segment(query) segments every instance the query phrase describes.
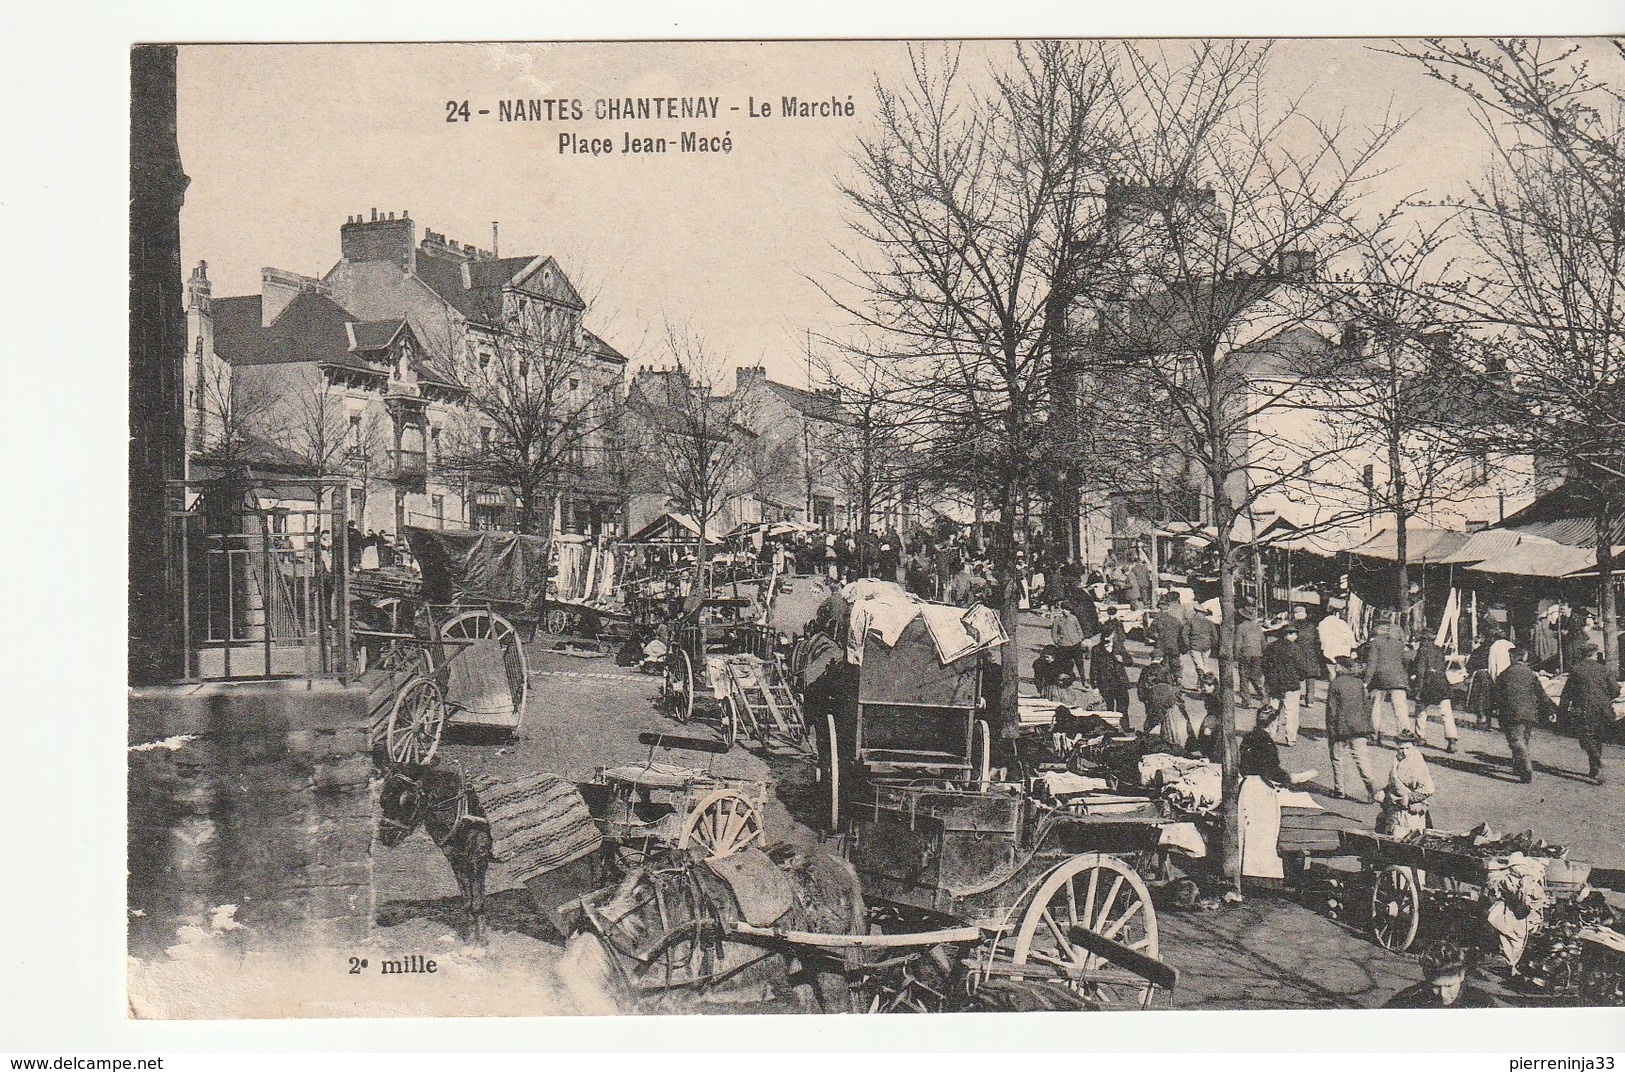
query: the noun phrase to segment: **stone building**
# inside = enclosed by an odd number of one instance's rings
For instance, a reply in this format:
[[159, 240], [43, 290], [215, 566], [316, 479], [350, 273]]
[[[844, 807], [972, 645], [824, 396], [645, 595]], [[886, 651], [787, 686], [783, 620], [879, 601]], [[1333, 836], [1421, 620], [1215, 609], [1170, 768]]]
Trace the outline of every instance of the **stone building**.
[[[625, 501], [615, 474], [609, 419], [625, 372], [626, 358], [585, 327], [586, 303], [554, 257], [542, 255], [502, 256], [427, 230], [419, 242], [415, 223], [405, 211], [398, 215], [373, 211], [368, 218], [350, 217], [340, 230], [341, 259], [321, 279], [336, 302], [366, 319], [402, 318], [451, 376], [469, 390], [460, 409], [428, 424], [430, 454], [472, 456], [492, 442], [501, 454], [504, 421], [491, 414], [516, 405], [514, 391], [549, 395], [550, 419], [580, 425], [581, 433], [557, 444], [561, 455], [557, 481], [549, 489], [552, 531], [615, 534], [625, 523]], [[464, 512], [448, 514], [469, 527], [512, 527], [521, 515], [514, 488], [468, 476]]]
[[[467, 392], [402, 317], [366, 320], [334, 301], [331, 289], [317, 279], [275, 269], [263, 269], [261, 294], [212, 299], [205, 265], [200, 263], [190, 278], [188, 309], [193, 352], [189, 359], [188, 413], [194, 456], [208, 462], [223, 450], [242, 451], [253, 469], [351, 478], [347, 513], [364, 530], [399, 534], [408, 523], [433, 528], [459, 524], [464, 506], [461, 483], [447, 483], [435, 469], [435, 432], [463, 408]], [[243, 445], [221, 444], [240, 435]]]
[[516, 447], [506, 429], [526, 423], [518, 409], [535, 407], [531, 423], [581, 432], [554, 432], [548, 446], [557, 452], [545, 484], [548, 514], [528, 516], [532, 529], [614, 534], [625, 524], [624, 494], [614, 471], [609, 421], [626, 359], [582, 325], [586, 304], [553, 257], [502, 257], [426, 230], [421, 242], [409, 214], [373, 213], [350, 217], [340, 229], [340, 259], [321, 279], [266, 267], [259, 294], [216, 298], [201, 262], [188, 284], [187, 424], [193, 457], [219, 465], [223, 455], [243, 455], [256, 472], [350, 476], [349, 511], [363, 529], [398, 534], [405, 526], [514, 528], [523, 518], [512, 472]]

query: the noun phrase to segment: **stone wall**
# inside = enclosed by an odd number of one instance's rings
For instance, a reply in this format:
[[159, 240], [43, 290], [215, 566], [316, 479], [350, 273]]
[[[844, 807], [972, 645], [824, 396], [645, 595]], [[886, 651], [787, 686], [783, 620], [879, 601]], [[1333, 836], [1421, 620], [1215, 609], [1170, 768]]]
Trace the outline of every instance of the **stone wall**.
[[367, 731], [366, 690], [329, 681], [300, 680], [165, 686], [130, 690], [128, 799], [130, 944], [133, 954], [150, 953], [172, 943], [181, 925], [205, 926], [218, 906], [235, 904], [239, 939], [251, 946], [290, 943], [307, 947], [335, 947], [367, 938], [374, 915], [372, 848], [377, 794]]

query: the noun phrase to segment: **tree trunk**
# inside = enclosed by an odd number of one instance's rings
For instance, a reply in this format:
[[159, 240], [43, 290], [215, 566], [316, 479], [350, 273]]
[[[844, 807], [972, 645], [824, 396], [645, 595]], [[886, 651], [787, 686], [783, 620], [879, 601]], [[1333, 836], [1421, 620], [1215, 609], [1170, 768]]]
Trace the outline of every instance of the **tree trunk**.
[[1407, 615], [1409, 599], [1408, 562], [1408, 517], [1404, 511], [1395, 509], [1396, 525], [1397, 610], [1402, 619]]
[[[1219, 547], [1220, 599], [1221, 618], [1218, 631], [1218, 674], [1219, 728], [1223, 744], [1221, 822], [1223, 872], [1240, 892], [1242, 867], [1239, 804], [1239, 756], [1236, 727], [1234, 680], [1236, 613], [1236, 566], [1230, 537], [1237, 513], [1229, 498], [1228, 478], [1231, 469], [1223, 395], [1215, 383], [1209, 390], [1207, 424], [1211, 443], [1213, 467], [1209, 475], [1213, 488], [1213, 513]], [[1209, 354], [1210, 369], [1215, 358]]]
[[1604, 660], [1617, 678], [1620, 671], [1619, 629], [1614, 566], [1611, 543], [1612, 520], [1615, 512], [1608, 509], [1606, 502], [1596, 519], [1596, 559], [1598, 574], [1599, 619], [1603, 634]]
[[1015, 543], [1015, 524], [1014, 495], [1007, 493], [1001, 507], [995, 563], [1000, 619], [1009, 640], [1001, 650], [1000, 692], [997, 701], [997, 720], [989, 729], [1011, 742], [1019, 727], [1019, 678], [1022, 661], [1018, 638], [1020, 587], [1016, 577], [1014, 557]]

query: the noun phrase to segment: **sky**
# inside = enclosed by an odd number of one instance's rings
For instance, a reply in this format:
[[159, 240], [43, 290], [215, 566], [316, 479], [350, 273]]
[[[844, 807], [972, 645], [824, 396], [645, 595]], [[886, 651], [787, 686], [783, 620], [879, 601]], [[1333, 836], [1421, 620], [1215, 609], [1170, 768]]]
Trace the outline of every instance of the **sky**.
[[[894, 85], [909, 75], [908, 45], [900, 41], [517, 44], [186, 46], [180, 52], [178, 100], [181, 159], [191, 180], [181, 218], [183, 265], [207, 260], [215, 296], [257, 293], [263, 266], [320, 276], [339, 259], [339, 228], [349, 215], [409, 211], [417, 225], [487, 249], [497, 220], [502, 255], [553, 254], [592, 304], [587, 325], [638, 364], [662, 364], [666, 322], [683, 325], [706, 340], [722, 367], [763, 363], [776, 379], [802, 383], [807, 333], [839, 332], [841, 317], [814, 283], [843, 270], [840, 249], [852, 241], [838, 184], [859, 137], [871, 129], [875, 79]], [[1369, 190], [1373, 203], [1456, 190], [1487, 160], [1487, 146], [1456, 92], [1427, 78], [1415, 63], [1374, 51], [1386, 41], [1280, 40], [1273, 48], [1264, 92], [1301, 100], [1307, 113], [1363, 126], [1379, 123], [1390, 110], [1411, 118], [1385, 155], [1390, 170]], [[620, 121], [595, 117], [595, 101], [623, 97], [718, 98], [717, 119]], [[579, 99], [581, 121], [500, 122], [500, 100]], [[785, 118], [776, 114], [788, 94], [815, 101], [852, 99], [853, 117]], [[676, 137], [683, 129], [731, 138], [730, 153], [678, 153]], [[560, 135], [610, 138], [616, 152], [596, 155], [559, 152]], [[672, 139], [666, 155], [625, 155], [627, 133]], [[966, 44], [966, 64], [977, 71], [1008, 52], [1004, 42]], [[465, 102], [471, 118], [448, 122], [448, 102]], [[751, 100], [771, 103], [774, 116], [750, 118]]]

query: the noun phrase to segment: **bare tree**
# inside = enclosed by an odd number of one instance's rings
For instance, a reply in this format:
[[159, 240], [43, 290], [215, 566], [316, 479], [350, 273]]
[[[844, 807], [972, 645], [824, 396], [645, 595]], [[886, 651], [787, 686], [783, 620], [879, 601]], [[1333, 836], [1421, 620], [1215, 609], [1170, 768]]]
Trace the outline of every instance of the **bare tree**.
[[724, 363], [693, 331], [667, 324], [667, 344], [675, 362], [671, 368], [636, 378], [627, 395], [620, 431], [634, 487], [654, 489], [664, 494], [672, 509], [689, 517], [700, 529], [698, 557], [703, 566], [709, 554], [704, 532], [732, 497], [745, 490], [752, 475], [756, 446], [748, 400], [743, 392], [717, 393], [724, 381]]
[[235, 370], [225, 363], [216, 361], [201, 365], [196, 389], [199, 420], [196, 453], [200, 459], [216, 467], [224, 474], [247, 475], [256, 460], [264, 460], [267, 449], [279, 437], [281, 414], [279, 393], [270, 378], [259, 375], [254, 368]]
[[1625, 49], [1513, 39], [1476, 43], [1431, 39], [1393, 51], [1419, 63], [1431, 76], [1465, 93], [1495, 153], [1491, 168], [1461, 204], [1464, 229], [1483, 261], [1477, 280], [1454, 293], [1458, 306], [1498, 343], [1492, 372], [1506, 372], [1512, 388], [1496, 394], [1495, 429], [1487, 445], [1512, 453], [1526, 453], [1563, 463], [1573, 486], [1592, 499], [1600, 603], [1606, 660], [1618, 673], [1620, 648], [1611, 535], [1625, 513], [1625, 96], [1592, 73], [1592, 63]]
[[361, 524], [371, 482], [388, 462], [389, 439], [383, 415], [372, 405], [353, 412], [343, 390], [331, 383], [325, 371], [307, 366], [297, 366], [284, 373], [276, 393], [276, 443], [313, 476], [319, 478], [343, 475], [355, 477], [362, 491], [362, 516], [354, 519]]
[[580, 311], [515, 296], [497, 297], [502, 306], [464, 329], [458, 375], [467, 391], [467, 413], [448, 428], [441, 459], [442, 469], [480, 483], [510, 490], [518, 502], [518, 531], [550, 536], [555, 500], [570, 479], [605, 470], [608, 462], [608, 437], [620, 378], [608, 375], [593, 352], [594, 340], [580, 327]]
[[818, 376], [838, 408], [838, 417], [816, 447], [850, 497], [859, 532], [874, 532], [876, 521], [899, 506], [905, 493], [903, 441], [900, 435], [900, 418], [888, 379], [889, 365], [864, 359], [840, 360], [825, 354], [819, 360]]
[[[1311, 402], [1327, 414], [1332, 449], [1314, 477], [1315, 493], [1335, 502], [1341, 492], [1365, 499], [1372, 513], [1391, 517], [1395, 526], [1397, 574], [1393, 605], [1404, 611], [1409, 601], [1409, 523], [1456, 499], [1480, 482], [1480, 468], [1471, 442], [1484, 408], [1484, 385], [1456, 375], [1461, 350], [1472, 345], [1450, 297], [1456, 282], [1456, 263], [1446, 254], [1449, 221], [1423, 225], [1407, 216], [1402, 206], [1382, 215], [1351, 251], [1351, 266], [1332, 280], [1337, 299], [1334, 311], [1344, 323], [1340, 366], [1314, 384]], [[1360, 510], [1357, 498], [1341, 503], [1346, 510]]]
[[[1313, 258], [1333, 258], [1351, 241], [1347, 224], [1359, 183], [1372, 174], [1375, 156], [1397, 128], [1391, 122], [1363, 132], [1314, 120], [1293, 103], [1267, 104], [1261, 88], [1269, 48], [1242, 42], [1123, 48], [1124, 65], [1114, 98], [1125, 129], [1113, 232], [1126, 297], [1102, 302], [1098, 345], [1152, 384], [1179, 451], [1203, 476], [1218, 556], [1221, 613], [1218, 666], [1220, 683], [1233, 680], [1239, 553], [1232, 529], [1264, 496], [1298, 487], [1325, 454], [1299, 436], [1305, 382], [1326, 374], [1335, 358], [1327, 295], [1315, 276]], [[1225, 870], [1239, 881], [1238, 762], [1233, 690], [1217, 688], [1224, 757]]]
[[[1068, 313], [1089, 284], [1111, 142], [1105, 113], [1114, 66], [1104, 46], [1043, 41], [1014, 47], [1008, 67], [992, 71], [992, 89], [979, 91], [961, 69], [960, 53], [911, 52], [913, 76], [903, 87], [878, 85], [878, 133], [862, 142], [856, 155], [856, 179], [843, 187], [861, 247], [850, 259], [850, 277], [825, 289], [876, 344], [856, 356], [886, 366], [901, 436], [917, 447], [914, 480], [990, 505], [994, 512], [993, 560], [1000, 584], [997, 599], [1006, 631], [1015, 637], [1019, 591], [1015, 570], [1018, 524], [1055, 459], [1044, 447], [1053, 371], [1058, 356], [1070, 352]], [[1017, 659], [1011, 652], [996, 706], [1004, 727], [1016, 725]]]

